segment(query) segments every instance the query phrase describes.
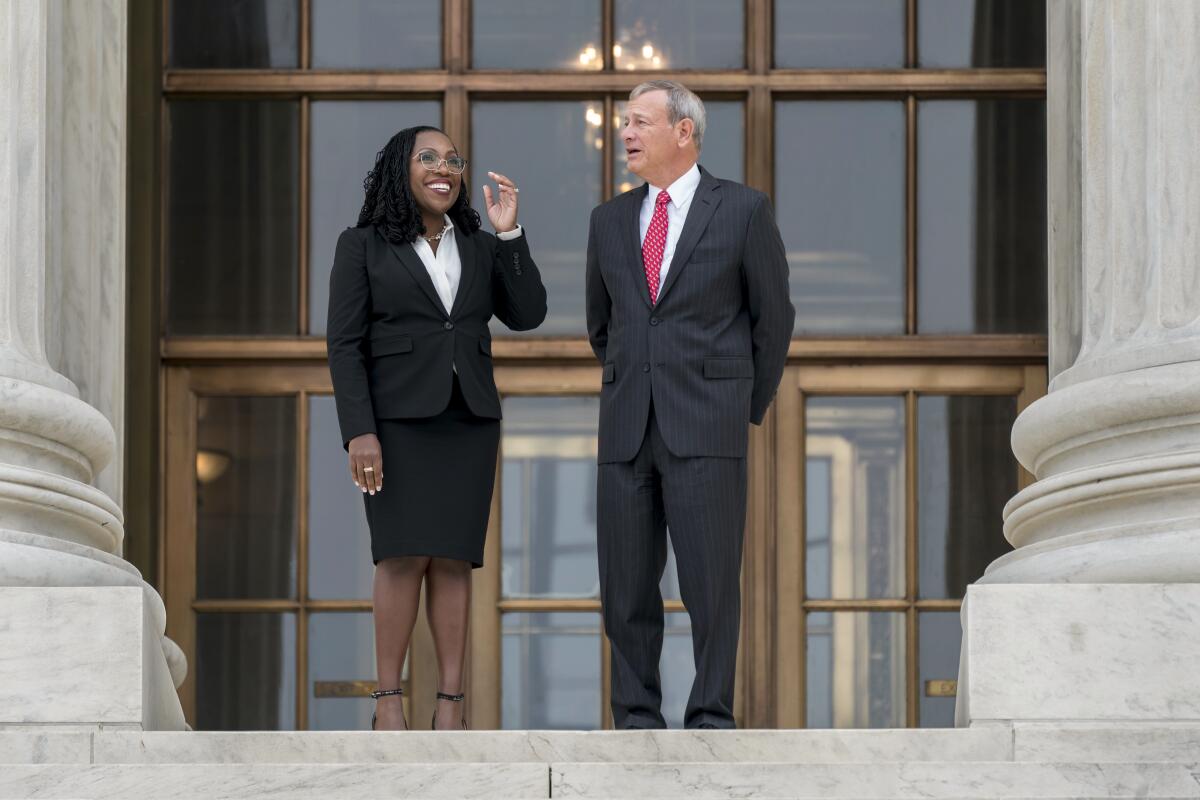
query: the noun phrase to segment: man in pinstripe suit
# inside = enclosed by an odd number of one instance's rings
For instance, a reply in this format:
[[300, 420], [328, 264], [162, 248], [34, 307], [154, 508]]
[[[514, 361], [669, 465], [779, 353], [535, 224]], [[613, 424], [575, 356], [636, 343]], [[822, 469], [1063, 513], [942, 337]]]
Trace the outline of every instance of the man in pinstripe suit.
[[749, 423], [760, 424], [780, 382], [794, 321], [785, 251], [766, 195], [740, 184], [715, 178], [697, 164], [705, 126], [704, 105], [691, 91], [672, 81], [651, 81], [632, 91], [622, 134], [630, 170], [647, 183], [596, 208], [591, 215], [586, 272], [586, 310], [590, 342], [602, 366], [598, 469], [598, 552], [604, 624], [611, 643], [612, 711], [616, 728], [664, 728], [658, 665], [663, 639], [663, 611], [659, 585], [666, 564], [667, 529], [677, 560], [682, 598], [691, 618], [696, 674], [684, 718], [687, 728], [735, 728], [732, 705], [740, 611], [739, 582], [746, 500], [746, 454]]

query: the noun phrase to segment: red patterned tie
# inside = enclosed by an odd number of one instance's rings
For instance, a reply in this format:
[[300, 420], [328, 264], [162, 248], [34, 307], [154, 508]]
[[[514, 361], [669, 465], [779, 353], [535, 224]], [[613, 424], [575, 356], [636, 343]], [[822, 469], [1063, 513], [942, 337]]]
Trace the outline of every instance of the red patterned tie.
[[667, 204], [672, 200], [664, 189], [658, 195], [655, 202], [655, 208], [642, 245], [642, 253], [644, 268], [652, 304], [656, 304], [659, 290], [660, 273], [667, 236], [668, 226]]

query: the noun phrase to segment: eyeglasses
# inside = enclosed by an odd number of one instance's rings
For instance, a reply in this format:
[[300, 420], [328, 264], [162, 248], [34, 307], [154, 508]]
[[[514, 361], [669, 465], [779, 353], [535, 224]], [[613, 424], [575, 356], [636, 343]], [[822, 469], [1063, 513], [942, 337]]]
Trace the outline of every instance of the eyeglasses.
[[445, 163], [449, 171], [453, 174], [461, 174], [466, 169], [467, 161], [461, 157], [456, 155], [450, 157], [446, 159], [439, 158], [435, 153], [429, 151], [425, 151], [418, 154], [417, 158], [423, 167], [429, 171], [436, 171], [442, 163]]

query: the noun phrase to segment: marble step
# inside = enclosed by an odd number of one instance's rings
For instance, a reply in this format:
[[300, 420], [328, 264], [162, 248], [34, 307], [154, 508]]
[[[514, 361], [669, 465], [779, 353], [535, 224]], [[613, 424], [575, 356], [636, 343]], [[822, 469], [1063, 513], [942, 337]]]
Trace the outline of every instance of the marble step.
[[560, 798], [695, 800], [794, 798], [922, 798], [929, 800], [1100, 798], [1200, 798], [1200, 764], [1166, 763], [1013, 763], [1009, 762], [836, 764], [743, 763], [739, 764], [655, 762], [651, 763], [377, 764], [173, 764], [13, 765], [0, 768], [0, 800], [88, 798], [92, 800], [146, 800], [169, 797], [179, 800], [212, 800], [237, 797], [293, 798], [297, 800], [370, 800], [374, 798], [502, 798], [509, 800]]

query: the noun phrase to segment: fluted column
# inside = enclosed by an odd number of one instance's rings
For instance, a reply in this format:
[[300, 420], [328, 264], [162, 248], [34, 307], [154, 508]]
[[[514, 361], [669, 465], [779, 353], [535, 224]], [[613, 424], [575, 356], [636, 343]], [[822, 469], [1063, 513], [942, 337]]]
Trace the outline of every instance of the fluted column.
[[123, 337], [126, 33], [124, 0], [11, 0], [0, 4], [0, 655], [0, 724], [124, 724], [177, 729], [184, 724], [174, 689], [184, 678], [185, 664], [179, 649], [163, 636], [165, 613], [161, 599], [132, 565], [120, 558], [123, 537], [119, 461], [101, 478], [118, 449], [113, 423], [81, 393], [119, 421], [122, 415]]
[[1015, 454], [1038, 481], [1014, 497], [1005, 510], [1005, 534], [1017, 550], [993, 563], [983, 582], [1200, 582], [1200, 147], [1200, 4], [1191, 0], [1050, 0], [1048, 81], [1051, 317], [1051, 379], [1049, 395], [1030, 406], [1017, 421], [1012, 438]]

